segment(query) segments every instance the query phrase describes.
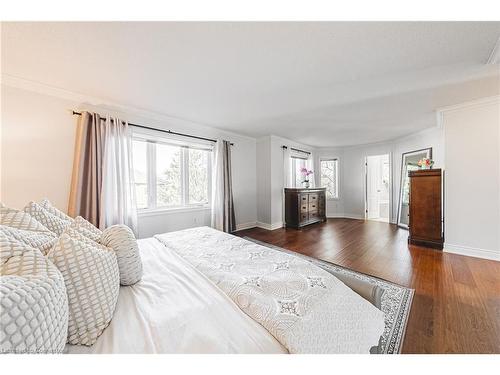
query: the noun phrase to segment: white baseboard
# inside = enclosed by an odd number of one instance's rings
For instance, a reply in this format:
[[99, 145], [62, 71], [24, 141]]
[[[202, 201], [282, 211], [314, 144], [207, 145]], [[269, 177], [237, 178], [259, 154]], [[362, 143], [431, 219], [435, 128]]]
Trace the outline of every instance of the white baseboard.
[[489, 250], [464, 246], [457, 245], [446, 243], [445, 242], [443, 251], [445, 252], [474, 257], [493, 260], [500, 261], [500, 251]]
[[260, 222], [257, 222], [256, 225], [257, 227], [268, 230], [273, 230], [278, 229], [283, 227], [283, 223], [281, 222], [274, 223], [272, 224]]
[[237, 224], [236, 227], [236, 231], [238, 231], [253, 228], [257, 226], [257, 222], [247, 222], [249, 223], [245, 223]]
[[346, 217], [342, 214], [328, 214], [326, 215], [327, 219], [330, 218], [344, 218]]
[[352, 219], [365, 220], [365, 217], [361, 215], [355, 214], [344, 214], [343, 217], [344, 218]]

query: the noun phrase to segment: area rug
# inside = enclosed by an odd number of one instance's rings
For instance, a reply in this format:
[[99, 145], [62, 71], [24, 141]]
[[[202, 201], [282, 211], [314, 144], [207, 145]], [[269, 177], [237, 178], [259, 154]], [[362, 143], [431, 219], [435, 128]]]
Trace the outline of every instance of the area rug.
[[303, 258], [329, 272], [334, 272], [343, 273], [378, 286], [384, 289], [382, 297], [381, 305], [385, 318], [385, 329], [379, 343], [378, 350], [378, 354], [396, 354], [400, 353], [403, 342], [414, 293], [414, 289], [407, 288], [391, 282], [372, 276], [354, 271], [350, 269], [325, 261], [313, 258], [276, 246], [248, 237], [243, 238], [266, 247], [281, 251]]

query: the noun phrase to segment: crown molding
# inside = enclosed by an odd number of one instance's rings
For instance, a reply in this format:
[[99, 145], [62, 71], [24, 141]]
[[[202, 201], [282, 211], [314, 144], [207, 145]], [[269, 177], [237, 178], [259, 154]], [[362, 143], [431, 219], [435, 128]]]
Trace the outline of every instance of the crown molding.
[[500, 64], [500, 37], [499, 37], [496, 42], [492, 50], [486, 63], [487, 64], [489, 65]]
[[500, 95], [491, 96], [482, 98], [461, 103], [454, 105], [438, 108], [436, 111], [439, 119], [442, 114], [446, 112], [451, 112], [461, 110], [466, 108], [484, 105], [493, 104], [497, 103], [500, 104]]
[[50, 96], [77, 103], [75, 105], [79, 108], [68, 108], [69, 112], [75, 109], [85, 109], [86, 106], [93, 106], [102, 108], [102, 110], [123, 113], [123, 117], [134, 116], [163, 122], [168, 127], [172, 126], [177, 127], [193, 127], [205, 130], [209, 132], [217, 132], [240, 138], [251, 140], [255, 142], [256, 138], [231, 131], [214, 127], [210, 125], [189, 120], [154, 111], [127, 105], [117, 102], [64, 89], [39, 82], [3, 73], [1, 74], [1, 84], [23, 90]]

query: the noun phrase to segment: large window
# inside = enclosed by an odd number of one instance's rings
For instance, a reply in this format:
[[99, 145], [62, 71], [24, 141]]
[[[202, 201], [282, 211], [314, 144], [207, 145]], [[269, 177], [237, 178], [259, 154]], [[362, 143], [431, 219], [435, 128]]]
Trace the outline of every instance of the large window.
[[138, 137], [133, 139], [133, 163], [137, 205], [137, 209], [165, 209], [209, 205], [211, 178], [211, 151], [208, 147], [174, 143]]
[[293, 187], [302, 187], [303, 176], [301, 173], [301, 169], [306, 167], [306, 163], [307, 159], [299, 157], [296, 157], [292, 156], [291, 159], [291, 181], [293, 185]]
[[321, 186], [326, 188], [326, 199], [338, 199], [339, 196], [338, 191], [338, 159], [326, 159], [320, 161], [321, 175]]

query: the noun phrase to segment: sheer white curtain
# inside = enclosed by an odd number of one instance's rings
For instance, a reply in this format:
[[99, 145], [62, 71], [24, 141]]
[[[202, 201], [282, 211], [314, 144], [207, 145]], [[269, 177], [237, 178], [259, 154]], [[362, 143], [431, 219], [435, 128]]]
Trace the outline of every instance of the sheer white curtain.
[[108, 117], [102, 126], [104, 126], [105, 140], [103, 158], [102, 207], [100, 221], [105, 227], [116, 224], [124, 224], [128, 226], [137, 234], [137, 216], [133, 175], [132, 152], [132, 137], [131, 130], [127, 123], [115, 118], [112, 119]]
[[291, 154], [290, 149], [283, 147], [283, 178], [282, 201], [282, 217], [283, 225], [285, 225], [285, 195], [284, 188], [293, 187], [294, 182], [292, 182], [291, 165], [292, 167]]
[[235, 217], [233, 201], [231, 167], [231, 147], [230, 142], [222, 140], [218, 140], [214, 146], [212, 186], [211, 219], [211, 225], [215, 229], [230, 233], [236, 230]]
[[319, 173], [319, 172], [314, 169], [314, 154], [311, 152], [308, 156], [308, 157], [306, 161], [306, 168], [313, 171], [313, 174], [310, 176], [309, 180], [310, 184], [310, 188], [314, 188], [316, 186], [315, 181], [317, 177], [316, 174]]
[[289, 148], [283, 148], [283, 186], [286, 187], [293, 187], [292, 177], [291, 172], [291, 153]]

